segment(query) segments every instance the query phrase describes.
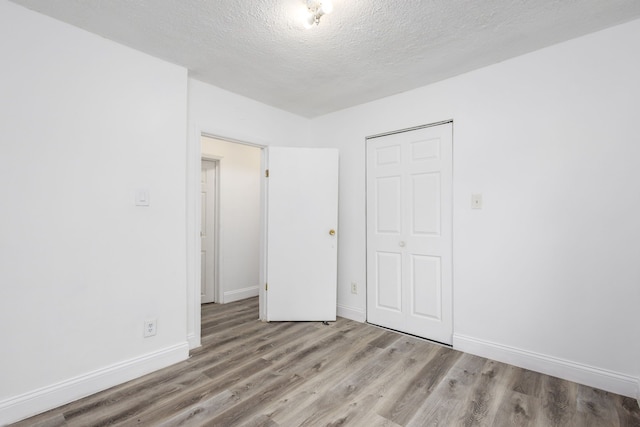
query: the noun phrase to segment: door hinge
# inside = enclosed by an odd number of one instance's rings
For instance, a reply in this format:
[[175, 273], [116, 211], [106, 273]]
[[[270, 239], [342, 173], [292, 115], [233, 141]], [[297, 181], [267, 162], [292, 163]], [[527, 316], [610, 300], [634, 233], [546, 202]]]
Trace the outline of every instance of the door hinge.
[[269, 178], [267, 177], [269, 177], [269, 169], [266, 169], [265, 172], [265, 177]]
[[268, 291], [268, 285], [269, 284], [265, 283], [265, 291]]

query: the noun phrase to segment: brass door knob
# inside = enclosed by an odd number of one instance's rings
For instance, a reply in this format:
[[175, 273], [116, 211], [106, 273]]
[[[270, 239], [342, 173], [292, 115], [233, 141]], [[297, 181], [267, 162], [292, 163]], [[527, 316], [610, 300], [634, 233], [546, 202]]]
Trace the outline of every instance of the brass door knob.
[[330, 235], [333, 236], [337, 233], [336, 232], [334, 229], [331, 229], [329, 232]]

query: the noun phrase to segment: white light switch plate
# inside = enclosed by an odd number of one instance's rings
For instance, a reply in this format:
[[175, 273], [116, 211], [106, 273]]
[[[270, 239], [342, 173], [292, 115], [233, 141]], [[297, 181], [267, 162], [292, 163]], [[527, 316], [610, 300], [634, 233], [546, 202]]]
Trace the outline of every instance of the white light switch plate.
[[147, 190], [137, 190], [135, 194], [135, 205], [138, 206], [149, 206], [150, 204], [149, 195], [149, 191]]
[[474, 209], [482, 209], [483, 203], [482, 198], [482, 194], [472, 194], [471, 197], [471, 208]]

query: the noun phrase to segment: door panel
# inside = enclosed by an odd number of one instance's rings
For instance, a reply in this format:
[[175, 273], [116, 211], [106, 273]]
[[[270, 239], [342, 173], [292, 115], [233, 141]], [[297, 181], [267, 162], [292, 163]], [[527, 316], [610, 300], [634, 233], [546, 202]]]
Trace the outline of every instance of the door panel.
[[391, 233], [396, 234], [400, 232], [401, 220], [400, 200], [401, 180], [399, 176], [394, 177], [385, 177], [376, 180], [376, 198], [379, 200], [385, 200], [389, 203], [377, 204], [376, 225], [376, 229], [378, 233]]
[[267, 152], [269, 175], [267, 179], [267, 272], [266, 313], [268, 321], [293, 321], [335, 320], [337, 297], [337, 238], [338, 190], [338, 149], [269, 147]]
[[418, 161], [432, 159], [438, 159], [440, 156], [440, 146], [441, 146], [439, 138], [434, 138], [432, 139], [424, 139], [416, 141], [411, 143], [411, 159], [414, 161]]
[[401, 157], [401, 145], [391, 145], [390, 146], [380, 147], [375, 150], [376, 166], [392, 165], [396, 165], [400, 163]]
[[440, 285], [441, 281], [440, 266], [440, 258], [436, 257], [420, 255], [411, 255], [411, 267], [412, 271], [411, 280], [411, 288], [413, 293], [412, 302], [412, 313], [417, 316], [429, 317], [435, 320], [441, 320], [441, 312]]
[[378, 296], [377, 305], [381, 308], [389, 309], [398, 312], [401, 310], [401, 293], [402, 271], [401, 264], [402, 260], [400, 254], [396, 253], [389, 253], [377, 252], [377, 284], [376, 284]]
[[215, 269], [216, 265], [215, 240], [216, 193], [216, 174], [217, 162], [211, 161], [202, 161], [201, 188], [201, 293], [201, 303], [209, 303], [215, 301], [215, 286], [216, 274]]
[[368, 139], [367, 147], [367, 320], [372, 323], [442, 342], [451, 343], [452, 335], [452, 123]]
[[411, 188], [412, 192], [411, 196], [409, 200], [412, 206], [411, 214], [412, 218], [412, 226], [411, 230], [414, 235], [426, 234], [439, 235], [440, 231], [441, 198], [440, 191], [441, 185], [439, 173], [428, 173], [426, 174], [415, 174], [411, 176], [412, 184]]

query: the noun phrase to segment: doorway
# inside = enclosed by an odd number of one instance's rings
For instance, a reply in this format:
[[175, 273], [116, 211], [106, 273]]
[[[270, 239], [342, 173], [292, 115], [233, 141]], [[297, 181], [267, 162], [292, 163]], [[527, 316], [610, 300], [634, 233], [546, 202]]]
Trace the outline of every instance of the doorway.
[[[201, 217], [201, 270], [202, 303], [209, 302], [226, 303], [257, 296], [259, 279], [261, 228], [261, 163], [262, 151], [261, 147], [226, 140], [221, 138], [203, 135], [201, 139], [201, 149], [202, 165], [200, 209]], [[211, 288], [212, 278], [217, 290], [210, 296], [207, 291]]]
[[[201, 282], [201, 241], [199, 234], [202, 213], [201, 202], [201, 172], [195, 163], [196, 158], [200, 164], [203, 157], [211, 157], [218, 162], [218, 220], [217, 239], [219, 243], [216, 253], [218, 260], [217, 267], [218, 289], [216, 302], [225, 303], [258, 296], [261, 303], [256, 318], [267, 320], [266, 290], [274, 291], [273, 287], [267, 285], [267, 270], [274, 271], [267, 266], [267, 247], [267, 205], [274, 206], [267, 203], [267, 147], [208, 135], [194, 127], [190, 146], [188, 170], [189, 187], [187, 201], [188, 277], [187, 335], [191, 349], [200, 346], [201, 329], [206, 326], [202, 322], [200, 293], [197, 288]], [[330, 253], [337, 253], [337, 209], [335, 219], [320, 224], [321, 242], [328, 244]], [[232, 151], [252, 150], [255, 154], [255, 168], [232, 168], [232, 158], [247, 160], [251, 155], [234, 156]], [[333, 286], [334, 290], [329, 293], [335, 300], [337, 279], [336, 259], [328, 258], [330, 281], [326, 280], [328, 286]], [[334, 181], [337, 204], [337, 150], [335, 150], [335, 178], [321, 180], [328, 185]], [[246, 176], [247, 169], [258, 178], [247, 186]], [[287, 155], [291, 167], [299, 169], [303, 166]], [[250, 202], [239, 209], [230, 209], [239, 201]], [[334, 316], [321, 316], [325, 321], [335, 317], [335, 302], [328, 304], [333, 307]], [[281, 208], [284, 213], [290, 206], [291, 200], [287, 199]], [[298, 178], [285, 180], [289, 184], [302, 184]], [[249, 243], [243, 241], [243, 236], [251, 235]], [[317, 151], [310, 158], [317, 164]], [[254, 197], [249, 196], [250, 188], [255, 188]], [[299, 150], [331, 150], [323, 149], [296, 148]], [[314, 242], [318, 239], [303, 239], [307, 242]], [[281, 241], [284, 236], [278, 235], [276, 240]], [[257, 219], [251, 222], [245, 220], [252, 217]], [[302, 249], [299, 253], [312, 253]], [[304, 168], [305, 173], [310, 174], [308, 168]], [[283, 170], [276, 168], [281, 176]], [[322, 168], [327, 169], [327, 161]], [[307, 196], [315, 193], [307, 191]], [[281, 146], [277, 150], [287, 149]]]
[[453, 322], [452, 293], [452, 187], [453, 123], [447, 122], [403, 130], [366, 138], [367, 290], [367, 322], [447, 344], [452, 344]]

